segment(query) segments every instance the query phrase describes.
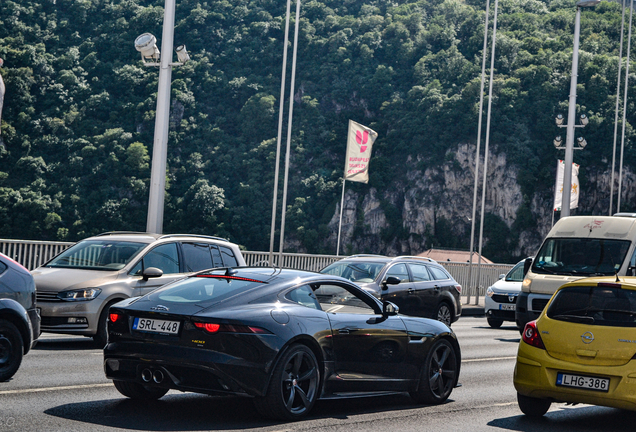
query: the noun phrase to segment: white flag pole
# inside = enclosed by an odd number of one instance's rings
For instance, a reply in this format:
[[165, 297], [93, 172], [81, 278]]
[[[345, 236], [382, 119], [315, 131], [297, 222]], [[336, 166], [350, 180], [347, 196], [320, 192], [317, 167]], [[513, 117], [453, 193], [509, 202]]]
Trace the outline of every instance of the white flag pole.
[[337, 251], [336, 256], [339, 256], [340, 239], [341, 233], [341, 229], [343, 213], [344, 202], [345, 190], [345, 183], [346, 181], [343, 175], [342, 195], [341, 200], [340, 211], [340, 215], [338, 232], [337, 247]]

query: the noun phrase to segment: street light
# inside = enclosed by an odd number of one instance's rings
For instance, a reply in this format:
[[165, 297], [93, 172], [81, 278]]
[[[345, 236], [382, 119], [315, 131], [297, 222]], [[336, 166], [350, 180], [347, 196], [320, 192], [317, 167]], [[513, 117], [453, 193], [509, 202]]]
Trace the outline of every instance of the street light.
[[[577, 128], [577, 127], [581, 128], [585, 127], [589, 122], [589, 118], [585, 114], [581, 114], [579, 118], [580, 125], [575, 125], [572, 127]], [[563, 145], [562, 136], [558, 136], [554, 139], [553, 143], [556, 149], [567, 149]], [[587, 144], [586, 140], [582, 137], [578, 137], [577, 140], [579, 147], [573, 147], [573, 150], [582, 150]], [[558, 114], [555, 119], [557, 126], [561, 128], [566, 127], [567, 129], [568, 125], [563, 124], [564, 119], [562, 115]]]
[[163, 222], [167, 150], [167, 142], [169, 126], [169, 114], [172, 66], [179, 66], [190, 60], [184, 44], [176, 49], [179, 62], [171, 62], [172, 56], [164, 53], [172, 53], [173, 47], [175, 11], [175, 0], [165, 0], [161, 50], [164, 54], [162, 58], [156, 44], [156, 39], [151, 33], [144, 33], [135, 39], [135, 48], [141, 53], [143, 64], [147, 66], [154, 66], [159, 67], [159, 76], [152, 160], [147, 223], [147, 232], [161, 234], [163, 230]]
[[574, 140], [575, 114], [576, 108], [576, 94], [578, 67], [578, 58], [580, 31], [580, 19], [582, 7], [592, 7], [600, 3], [600, 0], [579, 0], [576, 4], [576, 11], [574, 35], [573, 54], [570, 93], [569, 98], [567, 131], [566, 140], [564, 166], [564, 176], [562, 202], [561, 213], [561, 217], [566, 217], [570, 215], [571, 186], [572, 180], [572, 171]]

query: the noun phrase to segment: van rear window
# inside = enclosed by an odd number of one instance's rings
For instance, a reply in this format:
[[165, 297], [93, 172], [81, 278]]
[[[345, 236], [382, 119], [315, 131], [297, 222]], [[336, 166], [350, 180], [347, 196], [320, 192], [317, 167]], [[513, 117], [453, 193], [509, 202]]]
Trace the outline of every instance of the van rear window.
[[582, 323], [592, 325], [628, 327], [636, 327], [636, 291], [629, 290], [618, 287], [604, 286], [590, 286], [588, 287], [569, 287], [558, 291], [550, 305], [547, 312], [548, 317], [556, 320]]

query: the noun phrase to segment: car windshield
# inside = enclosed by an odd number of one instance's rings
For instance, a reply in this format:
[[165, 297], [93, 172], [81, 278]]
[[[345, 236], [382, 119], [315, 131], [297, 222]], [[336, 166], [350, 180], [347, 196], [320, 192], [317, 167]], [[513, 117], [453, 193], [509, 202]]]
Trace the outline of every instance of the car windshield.
[[149, 295], [150, 300], [164, 302], [204, 304], [223, 300], [251, 289], [264, 284], [264, 282], [247, 278], [214, 274], [203, 274], [188, 278], [155, 291]]
[[516, 265], [506, 274], [505, 281], [516, 282], [522, 282], [524, 278], [524, 272], [523, 274], [524, 264], [524, 260]]
[[624, 260], [630, 245], [630, 241], [587, 238], [551, 238], [545, 242], [533, 262], [532, 271], [536, 273], [567, 275], [613, 275], [617, 272]]
[[615, 286], [604, 286], [568, 287], [558, 291], [548, 309], [547, 316], [556, 320], [582, 323], [592, 325], [636, 327], [636, 291], [624, 289], [615, 284], [606, 284]]
[[362, 283], [372, 283], [385, 265], [385, 263], [364, 262], [356, 261], [354, 262], [338, 261], [321, 270], [321, 273], [343, 277], [352, 281]]
[[45, 265], [45, 267], [68, 268], [99, 270], [117, 270], [121, 269], [135, 257], [147, 244], [138, 242], [103, 240], [88, 240], [77, 243], [60, 254]]

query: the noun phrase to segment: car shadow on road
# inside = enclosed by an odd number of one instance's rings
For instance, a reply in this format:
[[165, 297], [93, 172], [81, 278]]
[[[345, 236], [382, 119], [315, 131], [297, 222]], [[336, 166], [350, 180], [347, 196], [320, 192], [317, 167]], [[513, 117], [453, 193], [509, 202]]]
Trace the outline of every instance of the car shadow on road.
[[519, 343], [520, 342], [520, 338], [518, 336], [517, 338], [513, 338], [509, 339], [505, 338], [495, 338], [494, 340], [500, 341], [503, 342]]
[[[65, 404], [43, 411], [48, 415], [95, 425], [130, 430], [159, 431], [226, 430], [238, 430], [265, 427], [287, 423], [280, 421], [267, 420], [259, 416], [255, 410], [250, 399], [238, 397], [212, 397], [193, 393], [177, 394], [169, 394], [157, 401], [137, 401], [125, 398], [118, 399]], [[294, 424], [325, 418], [345, 419], [351, 416], [369, 413], [417, 409], [424, 406], [415, 404], [407, 394], [355, 399], [318, 401], [308, 417]]]
[[545, 416], [538, 418], [533, 418], [523, 415], [497, 419], [489, 422], [488, 426], [497, 427], [509, 431], [532, 432], [557, 431], [562, 432], [593, 432], [602, 431], [623, 432], [633, 432], [636, 421], [636, 412], [603, 407], [590, 406], [570, 407], [560, 404], [558, 408], [548, 412]]
[[36, 350], [50, 350], [48, 351], [63, 350], [67, 351], [76, 350], [93, 350], [97, 349], [101, 350], [103, 347], [98, 346], [91, 338], [84, 337], [82, 338], [67, 338], [47, 339], [39, 340], [33, 349]]

